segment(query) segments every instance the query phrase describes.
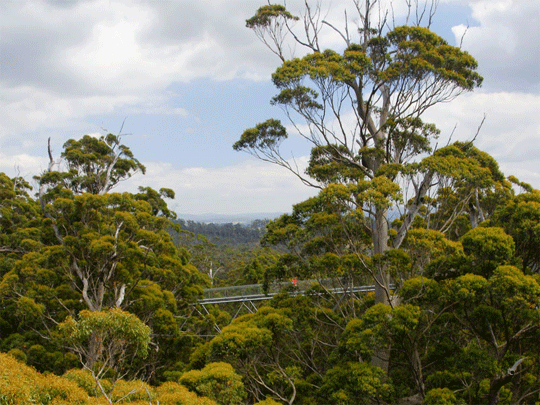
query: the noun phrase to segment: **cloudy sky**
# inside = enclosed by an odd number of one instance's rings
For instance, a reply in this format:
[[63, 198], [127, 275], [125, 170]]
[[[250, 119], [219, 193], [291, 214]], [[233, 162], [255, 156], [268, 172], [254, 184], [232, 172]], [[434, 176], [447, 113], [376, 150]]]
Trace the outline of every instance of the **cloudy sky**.
[[[138, 185], [173, 188], [177, 196], [171, 205], [179, 214], [283, 212], [313, 193], [286, 171], [232, 150], [231, 146], [245, 129], [271, 117], [283, 118], [279, 108], [270, 106], [269, 101], [276, 92], [269, 80], [279, 61], [245, 26], [245, 21], [266, 1], [243, 0], [1, 0], [0, 5], [0, 170], [10, 176], [21, 175], [29, 180], [45, 168], [47, 138], [51, 138], [52, 150], [58, 157], [66, 140], [88, 134], [118, 133], [124, 120], [123, 141], [147, 167], [147, 175], [138, 175], [120, 187], [133, 191]], [[540, 1], [533, 0], [441, 0], [432, 28], [451, 43], [462, 47], [477, 58], [484, 81], [483, 88], [428, 111], [426, 120], [437, 124], [445, 138], [456, 127], [453, 139], [472, 139], [485, 113], [486, 119], [475, 145], [495, 157], [506, 175], [514, 175], [540, 189]], [[326, 18], [339, 25], [346, 7], [353, 16], [351, 0], [324, 0], [321, 5]], [[290, 145], [301, 164], [307, 151], [293, 135]], [[394, 12], [398, 21], [403, 11], [402, 0], [394, 0]], [[298, 15], [302, 1], [288, 0], [288, 8]], [[328, 46], [340, 46], [331, 32], [323, 39]]]

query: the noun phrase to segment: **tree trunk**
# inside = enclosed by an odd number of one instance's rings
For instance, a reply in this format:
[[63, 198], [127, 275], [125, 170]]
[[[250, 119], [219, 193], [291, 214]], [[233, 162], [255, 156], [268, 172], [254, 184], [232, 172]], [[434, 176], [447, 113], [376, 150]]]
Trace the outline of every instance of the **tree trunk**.
[[[374, 249], [374, 254], [382, 254], [389, 249], [388, 244], [388, 234], [387, 209], [377, 209], [375, 215], [375, 222], [373, 226], [372, 238]], [[389, 286], [390, 288], [390, 276], [384, 265], [374, 270], [375, 286], [375, 304], [381, 303], [386, 305], [390, 305]], [[390, 346], [377, 348], [372, 358], [372, 365], [381, 368], [387, 375], [389, 366]]]
[[419, 351], [418, 350], [418, 346], [416, 342], [414, 342], [412, 350], [412, 355], [411, 362], [413, 373], [414, 378], [419, 392], [422, 398], [426, 397], [425, 396], [425, 389], [422, 364]]
[[[374, 249], [374, 254], [378, 255], [383, 253], [389, 249], [388, 244], [388, 236], [387, 209], [377, 209], [375, 216], [375, 222], [373, 227], [372, 238]], [[388, 305], [390, 304], [389, 295], [390, 277], [384, 266], [374, 270], [375, 286], [375, 303], [382, 303]]]

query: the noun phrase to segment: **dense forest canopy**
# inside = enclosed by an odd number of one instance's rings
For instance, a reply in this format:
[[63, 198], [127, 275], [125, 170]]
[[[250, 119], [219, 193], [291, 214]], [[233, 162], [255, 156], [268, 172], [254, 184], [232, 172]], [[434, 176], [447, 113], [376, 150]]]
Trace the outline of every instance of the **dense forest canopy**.
[[[437, 145], [438, 129], [421, 118], [426, 109], [478, 87], [482, 81], [473, 57], [429, 30], [433, 9], [418, 7], [405, 26], [391, 26], [388, 20], [376, 20], [376, 1], [354, 2], [358, 29], [335, 27], [324, 21], [319, 8], [306, 6], [305, 14], [299, 18], [280, 5], [262, 5], [246, 23], [278, 57], [280, 63], [272, 77], [278, 93], [270, 102], [283, 108], [312, 148], [307, 172], [299, 172], [279, 151], [288, 136], [286, 126], [272, 118], [245, 131], [234, 147], [294, 171], [300, 180], [318, 189], [318, 195], [292, 206], [292, 212], [270, 221], [258, 220], [249, 226], [204, 224], [178, 219], [167, 203], [176, 196], [172, 190], [140, 186], [137, 192], [115, 192], [118, 183], [146, 169], [118, 134], [67, 140], [58, 158], [47, 147], [48, 166], [32, 180], [0, 174], [0, 352], [0, 403], [87, 404], [367, 404], [528, 404], [540, 401], [540, 191], [512, 176], [505, 177], [494, 158], [475, 147], [474, 140]], [[239, 290], [226, 287], [262, 284], [268, 293], [213, 305], [202, 303], [203, 290], [212, 288], [218, 298]], [[343, 50], [320, 49], [319, 34], [324, 28], [338, 33], [344, 42]], [[293, 42], [305, 49], [305, 56], [293, 57], [285, 53]], [[277, 294], [269, 295], [268, 285], [285, 280]]]
[[177, 219], [175, 222], [179, 224], [182, 230], [193, 233], [195, 235], [201, 235], [213, 242], [219, 244], [242, 245], [254, 245], [258, 244], [264, 233], [266, 224], [271, 220], [265, 219], [261, 219], [255, 220], [248, 224], [234, 223], [230, 222], [217, 224], [212, 222], [206, 223], [191, 220]]

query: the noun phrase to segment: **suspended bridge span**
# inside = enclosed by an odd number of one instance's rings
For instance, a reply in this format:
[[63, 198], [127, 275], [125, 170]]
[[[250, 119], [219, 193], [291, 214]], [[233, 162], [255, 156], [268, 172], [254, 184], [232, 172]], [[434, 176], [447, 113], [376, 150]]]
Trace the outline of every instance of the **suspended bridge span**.
[[[225, 287], [210, 288], [204, 290], [203, 297], [193, 304], [193, 312], [196, 312], [203, 316], [208, 315], [211, 306], [216, 305], [223, 305], [228, 307], [228, 312], [232, 309], [230, 322], [243, 313], [255, 313], [261, 301], [270, 300], [285, 289], [290, 296], [305, 295], [317, 295], [327, 293], [333, 295], [341, 295], [343, 299], [348, 294], [359, 294], [374, 291], [375, 285], [363, 285], [359, 286], [338, 284], [335, 280], [297, 280], [299, 281], [272, 284], [266, 292], [263, 285], [259, 284]], [[219, 334], [222, 328], [216, 323], [214, 323], [214, 328]], [[318, 285], [319, 289], [312, 288]]]
[[[287, 286], [287, 284], [283, 284], [272, 286], [269, 291], [265, 292], [262, 284], [212, 288], [204, 290], [203, 298], [198, 300], [198, 304], [205, 306], [215, 304], [221, 304], [243, 302], [249, 302], [269, 300], [279, 293], [283, 287]], [[345, 287], [339, 286], [324, 286], [324, 291], [333, 294], [339, 294], [362, 293], [374, 291], [375, 285], [364, 285], [362, 286], [349, 286]], [[313, 282], [299, 282], [295, 288], [288, 291], [291, 296], [310, 294], [318, 294], [313, 290], [308, 288], [313, 286]]]

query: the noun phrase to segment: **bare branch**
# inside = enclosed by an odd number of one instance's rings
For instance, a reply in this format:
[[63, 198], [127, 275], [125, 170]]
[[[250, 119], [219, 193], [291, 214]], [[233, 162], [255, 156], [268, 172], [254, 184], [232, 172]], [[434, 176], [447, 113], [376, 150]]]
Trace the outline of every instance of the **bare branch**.
[[469, 24], [467, 21], [467, 25], [460, 39], [460, 43], [459, 48], [462, 49], [463, 43], [463, 41], [467, 32], [469, 28]]

